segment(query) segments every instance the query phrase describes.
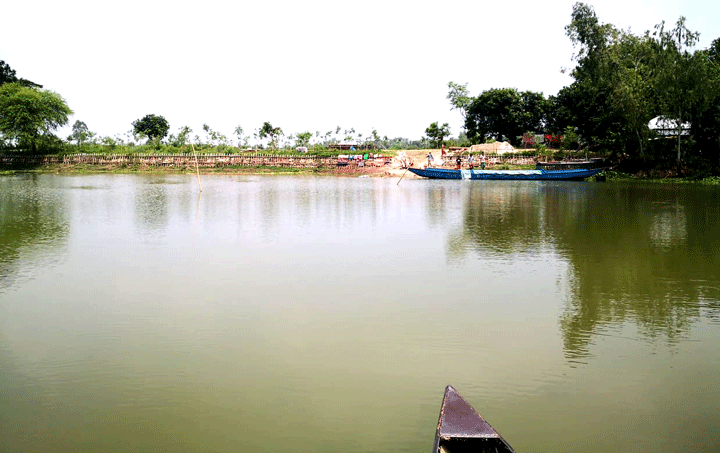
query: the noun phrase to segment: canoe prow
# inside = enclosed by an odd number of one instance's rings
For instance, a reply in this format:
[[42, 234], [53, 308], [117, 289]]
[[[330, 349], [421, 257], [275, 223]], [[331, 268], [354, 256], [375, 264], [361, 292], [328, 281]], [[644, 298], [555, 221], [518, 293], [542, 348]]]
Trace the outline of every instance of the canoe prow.
[[452, 386], [447, 386], [445, 392], [440, 412], [433, 449], [433, 453], [458, 453], [471, 452], [514, 453], [514, 451], [505, 441], [472, 407], [469, 403], [462, 398]]

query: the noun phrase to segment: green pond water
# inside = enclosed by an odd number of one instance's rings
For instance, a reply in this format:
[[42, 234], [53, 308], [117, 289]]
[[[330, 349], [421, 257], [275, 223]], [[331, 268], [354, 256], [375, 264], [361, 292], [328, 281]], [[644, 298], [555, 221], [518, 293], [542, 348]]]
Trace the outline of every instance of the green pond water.
[[582, 182], [429, 181], [364, 178], [217, 176], [204, 178], [202, 195], [191, 175], [20, 175], [0, 178], [0, 452], [304, 452], [430, 452], [444, 387], [450, 383], [520, 452], [720, 452], [720, 187]]

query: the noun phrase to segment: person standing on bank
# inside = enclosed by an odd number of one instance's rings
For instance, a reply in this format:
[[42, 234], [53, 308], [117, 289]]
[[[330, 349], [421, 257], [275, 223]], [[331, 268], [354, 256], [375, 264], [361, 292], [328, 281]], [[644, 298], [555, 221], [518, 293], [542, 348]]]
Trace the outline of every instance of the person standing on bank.
[[468, 161], [469, 169], [473, 170], [474, 158], [474, 157], [471, 153], [468, 157]]
[[480, 168], [484, 170], [486, 167], [486, 158], [484, 153], [483, 153], [480, 158]]
[[432, 164], [434, 160], [434, 158], [431, 152], [429, 152], [427, 156], [428, 164], [427, 163], [427, 168], [431, 167]]
[[461, 157], [459, 154], [456, 159], [456, 169], [461, 169]]

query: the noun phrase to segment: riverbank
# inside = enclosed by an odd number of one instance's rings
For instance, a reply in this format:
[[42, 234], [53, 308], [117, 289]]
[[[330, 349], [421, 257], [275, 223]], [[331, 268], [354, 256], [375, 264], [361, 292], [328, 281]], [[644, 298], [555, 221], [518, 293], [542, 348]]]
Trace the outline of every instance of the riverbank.
[[[354, 159], [350, 156], [327, 156], [287, 154], [200, 154], [196, 156], [191, 154], [85, 154], [51, 155], [0, 154], [0, 172], [7, 174], [22, 172], [49, 173], [169, 173], [199, 172], [203, 174], [306, 174], [348, 176], [396, 177], [405, 174], [408, 166], [425, 167], [428, 153], [432, 153], [434, 157], [433, 165], [437, 167], [455, 168], [455, 155], [449, 154], [442, 161], [440, 149], [419, 149], [368, 155], [366, 159]], [[488, 168], [517, 169], [534, 168], [536, 158], [531, 155], [488, 155]], [[406, 174], [411, 178], [418, 178], [412, 174]]]
[[22, 173], [45, 174], [101, 174], [105, 173], [124, 174], [194, 174], [198, 172], [202, 175], [280, 175], [284, 174], [293, 175], [319, 175], [356, 177], [364, 175], [374, 177], [390, 177], [402, 174], [405, 169], [388, 165], [383, 167], [359, 167], [355, 166], [339, 167], [330, 167], [302, 168], [267, 166], [236, 166], [208, 167], [180, 166], [182, 167], [167, 166], [153, 167], [141, 164], [119, 165], [87, 164], [48, 164], [39, 166], [26, 166], [0, 169], [0, 176], [5, 176]]
[[[378, 156], [365, 160], [352, 160], [348, 162], [340, 162], [337, 156], [327, 157], [300, 155], [271, 155], [259, 154], [245, 155], [241, 154], [229, 155], [146, 155], [78, 154], [76, 155], [46, 155], [42, 156], [20, 155], [0, 155], [0, 174], [31, 173], [75, 174], [80, 173], [193, 173], [198, 172], [202, 174], [304, 174], [350, 176], [395, 176], [405, 171], [404, 164], [415, 160], [406, 158], [402, 159], [395, 156]], [[426, 155], [428, 151], [419, 150], [407, 152], [412, 155]]]
[[[21, 173], [52, 174], [100, 174], [104, 173], [133, 174], [143, 173], [154, 174], [178, 174], [198, 172], [202, 175], [220, 174], [225, 175], [316, 175], [358, 177], [400, 177], [415, 179], [421, 178], [406, 170], [406, 166], [423, 167], [427, 164], [427, 153], [435, 155], [434, 165], [439, 167], [454, 168], [454, 157], [448, 156], [444, 162], [440, 160], [440, 150], [433, 149], [399, 151], [397, 155], [365, 161], [351, 161], [344, 165], [338, 165], [338, 157], [254, 155], [198, 155], [197, 160], [191, 155], [54, 155], [40, 156], [14, 155], [0, 155], [0, 177]], [[720, 185], [720, 176], [702, 179], [682, 178], [668, 172], [657, 172], [630, 174], [610, 170], [602, 174], [607, 181], [634, 181], [668, 183], [697, 183], [713, 185]], [[488, 158], [488, 168], [515, 169], [534, 168], [534, 158], [526, 156], [502, 155]]]

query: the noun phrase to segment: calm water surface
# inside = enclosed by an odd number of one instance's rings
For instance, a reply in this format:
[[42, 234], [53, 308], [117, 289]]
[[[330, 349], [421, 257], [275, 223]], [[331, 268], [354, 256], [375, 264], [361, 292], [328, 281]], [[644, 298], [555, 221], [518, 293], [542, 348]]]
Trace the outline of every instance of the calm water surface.
[[720, 451], [720, 201], [717, 188], [584, 182], [484, 182], [341, 178], [221, 176], [204, 178], [202, 197], [192, 176], [81, 176], [25, 175], [0, 178], [0, 450], [11, 452], [251, 451], [262, 452], [429, 452], [444, 386], [452, 383], [519, 452], [637, 452]]

